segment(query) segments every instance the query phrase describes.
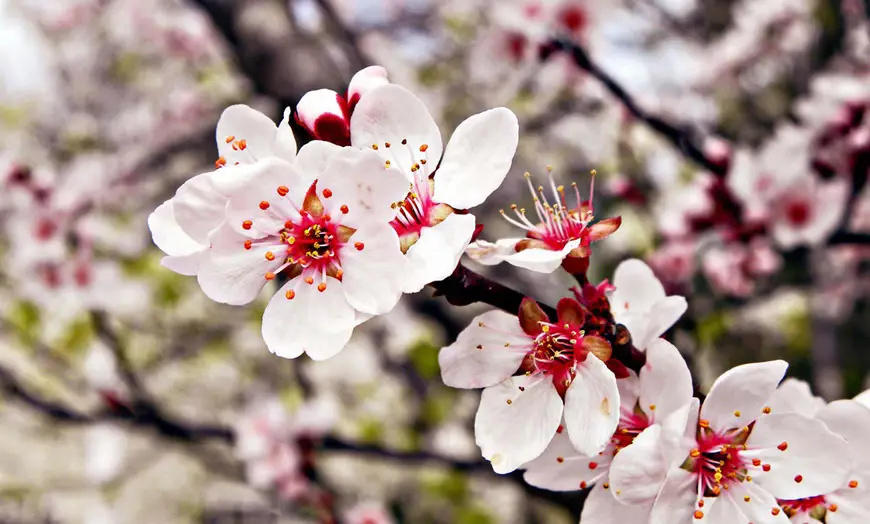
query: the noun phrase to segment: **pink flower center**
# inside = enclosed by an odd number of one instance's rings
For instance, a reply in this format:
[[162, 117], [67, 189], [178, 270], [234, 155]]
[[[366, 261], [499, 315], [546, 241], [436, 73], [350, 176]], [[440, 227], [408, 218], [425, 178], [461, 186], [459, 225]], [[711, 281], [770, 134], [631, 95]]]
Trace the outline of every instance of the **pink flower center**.
[[576, 372], [575, 363], [586, 361], [587, 352], [581, 345], [583, 333], [576, 328], [567, 324], [559, 325], [547, 323], [541, 323], [542, 331], [534, 340], [532, 348], [526, 358], [526, 369], [546, 375], [551, 376], [555, 387], [559, 393], [563, 395], [572, 381]]
[[616, 448], [615, 453], [631, 444], [638, 435], [650, 425], [650, 421], [647, 415], [643, 411], [636, 409], [631, 411], [621, 410], [619, 425], [611, 440]]
[[520, 208], [515, 205], [510, 206], [516, 218], [510, 217], [503, 210], [499, 211], [507, 221], [525, 230], [528, 237], [542, 241], [550, 249], [560, 251], [569, 241], [583, 238], [588, 236], [587, 227], [594, 217], [591, 203], [594, 192], [594, 171], [588, 204], [582, 200], [576, 183], [572, 183], [575, 196], [575, 207], [568, 207], [564, 185], [557, 186], [552, 176], [552, 172], [548, 168], [550, 185], [552, 191], [553, 203], [549, 202], [542, 186], [534, 187], [529, 173], [525, 174], [533, 199], [538, 222], [534, 223], [527, 218], [525, 208]]
[[778, 500], [778, 504], [780, 505], [787, 515], [792, 516], [800, 512], [809, 513], [823, 509], [827, 509], [825, 496], [820, 495], [817, 496], [793, 500]]
[[330, 269], [333, 265], [339, 267], [339, 253], [344, 244], [338, 237], [337, 232], [338, 224], [332, 221], [330, 215], [324, 215], [315, 218], [306, 213], [302, 215], [298, 222], [287, 221], [279, 234], [282, 242], [287, 245], [286, 252], [287, 260], [292, 264], [298, 264], [305, 268], [309, 268], [320, 271]]
[[691, 452], [690, 457], [694, 460], [692, 469], [698, 477], [698, 484], [699, 496], [718, 496], [723, 488], [727, 490], [732, 483], [741, 482], [746, 478], [748, 464], [742, 455], [744, 448], [743, 444], [737, 442], [735, 437], [744, 433], [730, 434], [719, 434], [702, 428], [697, 441], [698, 447]]

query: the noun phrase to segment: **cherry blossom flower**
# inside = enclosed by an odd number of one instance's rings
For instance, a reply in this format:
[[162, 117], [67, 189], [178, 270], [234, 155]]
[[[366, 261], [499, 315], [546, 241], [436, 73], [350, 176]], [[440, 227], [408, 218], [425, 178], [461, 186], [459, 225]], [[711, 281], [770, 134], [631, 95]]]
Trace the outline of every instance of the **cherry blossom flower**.
[[774, 240], [784, 249], [790, 249], [802, 245], [815, 246], [825, 241], [837, 227], [845, 210], [850, 186], [846, 180], [838, 179], [823, 183], [814, 175], [807, 174], [796, 179], [793, 183], [782, 189], [771, 202], [773, 206], [771, 214], [771, 233]]
[[213, 300], [234, 305], [246, 304], [255, 299], [266, 284], [282, 273], [289, 279], [272, 298], [263, 315], [262, 333], [270, 351], [285, 358], [296, 358], [304, 352], [316, 360], [328, 359], [342, 349], [349, 339], [355, 325], [369, 316], [389, 312], [399, 299], [407, 264], [396, 233], [388, 224], [394, 212], [389, 205], [405, 196], [408, 184], [396, 170], [386, 168], [380, 157], [373, 152], [339, 147], [326, 142], [311, 142], [302, 148], [293, 165], [279, 158], [260, 161], [252, 170], [248, 185], [236, 189], [226, 204], [226, 222], [208, 235], [210, 247], [202, 256], [197, 277], [201, 288]]
[[562, 265], [571, 272], [586, 272], [591, 242], [605, 238], [618, 229], [621, 223], [621, 217], [605, 219], [593, 224], [594, 170], [590, 200], [584, 201], [581, 197], [576, 183], [572, 183], [575, 196], [574, 207], [569, 207], [564, 186], [557, 186], [551, 171], [548, 167], [549, 179], [553, 202], [548, 200], [543, 186], [534, 187], [529, 173], [525, 174], [533, 200], [538, 221], [531, 222], [526, 215], [526, 209], [511, 205], [514, 218], [501, 209], [502, 216], [510, 223], [526, 231], [526, 238], [503, 239], [494, 244], [480, 240], [470, 246], [469, 256], [482, 264], [493, 264], [505, 261], [513, 265], [534, 271], [548, 273], [554, 271]]
[[219, 157], [215, 164], [216, 170], [192, 177], [178, 189], [174, 197], [161, 204], [147, 219], [154, 243], [166, 254], [161, 263], [167, 268], [184, 275], [196, 275], [203, 252], [208, 248], [208, 236], [224, 222], [224, 210], [231, 194], [248, 183], [257, 172], [250, 168], [258, 161], [274, 157], [292, 162], [296, 154], [296, 142], [288, 123], [289, 109], [285, 111], [283, 120], [276, 126], [268, 117], [245, 105], [233, 105], [224, 110], [217, 124], [216, 139]]
[[614, 288], [609, 294], [611, 311], [616, 322], [625, 326], [632, 336], [632, 342], [637, 349], [644, 349], [666, 331], [685, 313], [687, 306], [685, 298], [677, 295], [667, 296], [664, 288], [649, 266], [639, 259], [629, 259], [620, 263], [615, 270], [613, 284]]
[[359, 503], [348, 509], [345, 513], [344, 523], [352, 524], [393, 524], [395, 521], [382, 503], [376, 502], [368, 501]]
[[715, 290], [723, 294], [740, 297], [747, 297], [755, 290], [756, 280], [770, 275], [776, 272], [782, 265], [782, 258], [772, 247], [769, 240], [763, 237], [755, 237], [747, 244], [736, 242], [711, 247], [703, 254], [702, 269], [708, 281]]
[[[819, 407], [814, 416], [826, 425], [828, 429], [846, 440], [849, 447], [850, 473], [846, 480], [834, 490], [819, 495], [797, 499], [779, 499], [779, 505], [794, 524], [826, 522], [830, 523], [857, 524], [865, 522], [870, 518], [870, 459], [870, 448], [866, 437], [870, 429], [870, 409], [853, 400], [841, 400]], [[812, 397], [807, 388], [792, 384], [788, 389], [800, 388], [801, 393], [798, 397], [808, 394]], [[791, 406], [800, 411], [802, 406], [795, 403]]]
[[483, 454], [497, 473], [508, 473], [540, 455], [558, 432], [564, 415], [564, 430], [573, 446], [586, 455], [595, 455], [606, 447], [619, 422], [619, 393], [615, 376], [605, 363], [611, 358], [612, 346], [605, 338], [583, 332], [587, 314], [576, 300], [566, 298], [557, 303], [558, 321], [551, 322], [535, 301], [526, 298], [517, 317], [500, 311], [491, 311], [478, 316], [459, 336], [455, 343], [442, 349], [439, 356], [442, 378], [446, 385], [459, 388], [484, 388], [475, 422], [475, 438]]
[[611, 464], [610, 477], [614, 496], [622, 502], [633, 504], [653, 503], [650, 524], [701, 522], [726, 523], [749, 521], [762, 524], [788, 521], [788, 517], [778, 505], [777, 499], [797, 500], [828, 493], [847, 482], [850, 464], [847, 442], [830, 431], [823, 422], [793, 413], [773, 413], [768, 403], [787, 366], [783, 360], [738, 366], [728, 371], [715, 381], [699, 413], [692, 409], [687, 420], [685, 438], [677, 441], [668, 438], [669, 432], [646, 430], [616, 456]]
[[534, 486], [555, 491], [574, 491], [595, 485], [584, 506], [580, 521], [599, 522], [644, 522], [650, 510], [649, 504], [631, 506], [618, 502], [610, 492], [608, 474], [612, 458], [622, 449], [632, 443], [636, 436], [654, 424], [676, 424], [682, 429], [686, 416], [680, 417], [691, 401], [692, 391], [692, 379], [687, 366], [675, 347], [662, 339], [656, 339], [647, 350], [647, 361], [638, 376], [631, 371], [631, 376], [618, 382], [621, 404], [618, 426], [605, 450], [596, 455], [585, 456], [577, 452], [563, 431], [559, 431], [542, 455], [525, 465], [524, 481]]
[[281, 496], [291, 499], [297, 498], [309, 488], [309, 482], [302, 472], [303, 459], [298, 444], [299, 438], [315, 438], [321, 436], [334, 424], [335, 416], [334, 406], [317, 401], [306, 403], [291, 415], [277, 397], [253, 400], [235, 423], [235, 455], [245, 463], [248, 482], [258, 489], [276, 488]]
[[387, 165], [399, 169], [410, 183], [410, 191], [396, 203], [394, 220], [390, 222], [401, 238], [402, 248], [410, 261], [411, 273], [404, 291], [414, 293], [430, 282], [443, 280], [455, 269], [475, 230], [475, 217], [460, 210], [478, 206], [500, 186], [510, 168], [518, 141], [518, 123], [514, 114], [506, 108], [495, 108], [470, 117], [457, 127], [447, 145], [443, 147], [439, 129], [423, 102], [405, 88], [391, 84], [369, 91], [357, 106], [351, 121], [351, 139], [354, 147], [371, 148], [381, 155]]
[[364, 94], [380, 86], [388, 84], [387, 72], [382, 66], [370, 66], [361, 70], [354, 75], [349, 83], [346, 97], [328, 89], [321, 89], [308, 92], [299, 100], [295, 117], [298, 123], [308, 131], [315, 139], [327, 141], [340, 146], [347, 146], [351, 144], [351, 131], [350, 124], [352, 113]]

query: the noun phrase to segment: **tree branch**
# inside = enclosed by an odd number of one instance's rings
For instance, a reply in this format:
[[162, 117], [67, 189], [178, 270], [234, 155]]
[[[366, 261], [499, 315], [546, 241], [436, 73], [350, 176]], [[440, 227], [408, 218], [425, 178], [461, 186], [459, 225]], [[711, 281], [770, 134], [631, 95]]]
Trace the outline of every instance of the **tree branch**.
[[688, 157], [707, 170], [719, 177], [724, 177], [726, 173], [724, 166], [714, 162], [707, 157], [698, 144], [698, 139], [693, 131], [685, 127], [672, 124], [659, 117], [650, 114], [640, 107], [630, 94], [615, 81], [612, 77], [593, 62], [585, 50], [578, 44], [567, 39], [555, 38], [541, 47], [541, 59], [545, 60], [555, 52], [563, 52], [569, 55], [577, 66], [588, 73], [602, 83], [614, 97], [620, 100], [632, 115], [642, 121], [664, 138], [670, 142]]

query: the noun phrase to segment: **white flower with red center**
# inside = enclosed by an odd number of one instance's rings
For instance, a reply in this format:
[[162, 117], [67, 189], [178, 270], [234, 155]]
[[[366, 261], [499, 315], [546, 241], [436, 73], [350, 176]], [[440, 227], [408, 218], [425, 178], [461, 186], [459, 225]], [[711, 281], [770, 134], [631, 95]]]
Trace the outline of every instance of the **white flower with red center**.
[[632, 336], [632, 342], [635, 347], [642, 350], [666, 331], [685, 313], [687, 306], [685, 298], [678, 295], [667, 296], [664, 288], [649, 266], [639, 259], [629, 259], [620, 263], [615, 270], [613, 284], [614, 288], [608, 295], [610, 306], [615, 322], [624, 325]]
[[503, 239], [494, 244], [482, 240], [470, 245], [469, 256], [483, 264], [493, 264], [505, 261], [516, 266], [539, 272], [552, 272], [564, 263], [567, 270], [585, 270], [590, 252], [590, 243], [605, 238], [617, 230], [621, 223], [621, 217], [605, 219], [593, 224], [594, 171], [590, 200], [584, 201], [581, 197], [576, 183], [572, 183], [575, 196], [574, 207], [569, 206], [564, 186], [557, 186], [549, 169], [548, 170], [553, 202], [548, 200], [543, 186], [534, 187], [529, 172], [525, 174], [533, 199], [537, 221], [533, 222], [527, 217], [526, 209], [511, 205], [514, 218], [502, 209], [501, 214], [508, 222], [525, 230], [526, 238]]
[[256, 172], [252, 167], [259, 161], [276, 157], [292, 163], [296, 153], [296, 142], [288, 123], [289, 110], [285, 111], [284, 118], [277, 127], [268, 117], [245, 105], [233, 105], [224, 110], [217, 124], [216, 139], [219, 155], [214, 171], [194, 176], [181, 186], [173, 197], [162, 204], [147, 218], [153, 241], [166, 255], [161, 262], [165, 267], [184, 275], [196, 275], [201, 257], [209, 244], [209, 234], [224, 222], [224, 213], [230, 194], [250, 181]]
[[783, 360], [738, 366], [728, 371], [715, 381], [699, 412], [690, 409], [684, 439], [678, 441], [668, 431], [644, 432], [614, 458], [610, 471], [611, 487], [617, 499], [628, 504], [653, 503], [650, 524], [705, 522], [721, 524], [748, 522], [759, 524], [788, 522], [788, 518], [777, 503], [777, 499], [803, 499], [830, 492], [847, 482], [850, 464], [847, 442], [830, 431], [823, 422], [791, 413], [776, 414], [767, 404], [788, 366]]
[[799, 177], [776, 194], [770, 202], [771, 207], [770, 228], [773, 239], [784, 249], [791, 249], [801, 245], [814, 246], [823, 243], [837, 228], [845, 211], [849, 193], [849, 182], [843, 179], [839, 179], [823, 182], [810, 173]]
[[468, 118], [457, 127], [445, 149], [437, 124], [421, 100], [404, 88], [394, 85], [386, 85], [367, 92], [355, 109], [351, 122], [351, 138], [354, 147], [371, 148], [380, 154], [386, 164], [401, 171], [410, 183], [410, 189], [396, 204], [392, 225], [401, 238], [402, 248], [410, 262], [411, 274], [406, 286], [406, 292], [417, 291], [427, 284], [444, 279], [455, 269], [475, 230], [475, 216], [460, 211], [480, 204], [500, 186], [510, 168], [518, 141], [518, 123], [514, 114], [506, 108], [492, 109]]
[[526, 298], [517, 317], [500, 311], [491, 311], [476, 317], [452, 345], [442, 349], [439, 356], [442, 378], [446, 385], [459, 388], [484, 388], [475, 422], [475, 439], [483, 454], [497, 473], [508, 473], [541, 455], [556, 434], [564, 415], [564, 428], [572, 445], [587, 456], [595, 455], [607, 446], [619, 422], [620, 397], [615, 376], [606, 363], [611, 356], [612, 346], [603, 338], [583, 333], [586, 314], [576, 300], [565, 298], [557, 306], [558, 320], [552, 323], [535, 301]]
[[330, 142], [342, 146], [347, 146], [351, 144], [351, 134], [350, 121], [354, 110], [364, 94], [380, 86], [389, 84], [386, 70], [379, 66], [370, 66], [359, 71], [352, 77], [345, 97], [329, 89], [321, 89], [308, 92], [302, 97], [297, 105], [296, 120], [303, 127], [316, 139]]
[[821, 421], [834, 433], [845, 439], [850, 449], [851, 472], [845, 483], [830, 493], [794, 500], [779, 500], [780, 506], [795, 524], [826, 522], [830, 524], [857, 524], [867, 522], [870, 517], [870, 452], [867, 436], [870, 432], [870, 409], [854, 400], [841, 400], [826, 404], [823, 399], [813, 395], [808, 384], [800, 380], [790, 378], [783, 381], [772, 396], [769, 405], [774, 413], [795, 413], [815, 418]]
[[608, 474], [612, 458], [622, 449], [631, 444], [639, 434], [654, 424], [677, 424], [680, 428], [684, 427], [685, 415], [680, 415], [692, 399], [692, 379], [687, 366], [676, 348], [662, 339], [658, 339], [647, 349], [647, 360], [638, 377], [632, 371], [630, 377], [618, 381], [621, 402], [618, 426], [605, 450], [593, 456], [582, 455], [576, 451], [564, 431], [559, 431], [544, 453], [525, 466], [524, 480], [533, 486], [556, 491], [574, 491], [595, 485], [584, 506], [580, 521], [599, 522], [643, 522], [650, 511], [650, 504], [631, 506], [618, 502], [610, 492]]
[[822, 522], [829, 524], [862, 524], [870, 520], [870, 464], [870, 448], [867, 437], [870, 432], [870, 409], [853, 400], [840, 400], [822, 407], [816, 414], [816, 418], [825, 424], [829, 430], [845, 439], [848, 445], [851, 470], [847, 480], [836, 489], [823, 495], [791, 500], [780, 499], [779, 504], [794, 524], [817, 523]]
[[302, 148], [293, 165], [279, 159], [268, 159], [258, 163], [248, 184], [234, 192], [226, 205], [226, 222], [209, 235], [210, 248], [202, 255], [197, 276], [202, 289], [212, 300], [235, 305], [245, 304], [255, 299], [266, 284], [282, 272], [288, 280], [270, 302], [264, 313], [262, 331], [269, 351], [286, 358], [294, 358], [305, 352], [317, 360], [329, 358], [342, 349], [349, 339], [354, 326], [369, 316], [388, 312], [400, 298], [407, 262], [399, 247], [398, 236], [388, 223], [393, 216], [392, 203], [404, 197], [408, 184], [396, 170], [386, 169], [380, 157], [373, 152], [339, 147], [326, 142], [311, 142]]

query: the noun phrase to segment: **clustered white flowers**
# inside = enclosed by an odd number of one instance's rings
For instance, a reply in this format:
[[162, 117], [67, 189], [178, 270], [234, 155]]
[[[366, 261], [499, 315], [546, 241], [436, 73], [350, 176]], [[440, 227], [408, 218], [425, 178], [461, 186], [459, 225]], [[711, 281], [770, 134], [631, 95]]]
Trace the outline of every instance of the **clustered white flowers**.
[[[518, 120], [508, 108], [489, 109], [462, 122], [444, 147], [440, 130], [422, 101], [406, 89], [389, 82], [384, 69], [372, 66], [352, 78], [346, 96], [325, 89], [311, 92], [277, 124], [253, 109], [242, 105], [226, 108], [217, 125], [218, 158], [213, 171], [193, 176], [148, 218], [154, 241], [165, 253], [163, 266], [197, 279], [204, 293], [215, 301], [235, 305], [251, 303], [268, 287], [272, 295], [262, 319], [262, 335], [270, 351], [281, 357], [331, 358], [346, 346], [356, 325], [392, 309], [402, 295], [451, 277], [464, 252], [483, 264], [508, 263], [540, 273], [563, 268], [580, 282], [553, 310], [526, 297], [515, 311], [492, 310], [480, 315], [438, 356], [443, 380], [450, 387], [483, 389], [474, 425], [476, 443], [497, 474], [521, 469], [528, 484], [558, 491], [592, 489], [583, 511], [584, 522], [717, 523], [861, 523], [870, 520], [868, 443], [870, 411], [858, 398], [825, 405], [784, 379], [788, 364], [780, 360], [739, 366], [723, 374], [701, 400], [680, 350], [662, 337], [687, 310], [685, 298], [668, 294], [651, 269], [638, 259], [622, 262], [611, 283], [591, 284], [586, 277], [592, 242], [608, 237], [622, 224], [619, 216], [595, 222], [592, 192], [585, 201], [574, 183], [569, 196], [550, 172], [547, 187], [530, 185], [534, 215], [515, 205], [504, 218], [525, 231], [525, 236], [489, 242], [474, 239], [478, 224], [468, 209], [478, 206], [501, 185], [511, 167], [519, 136]], [[239, 451], [254, 482], [292, 492], [300, 485], [298, 453], [288, 439], [287, 416], [275, 402], [257, 407], [239, 430]], [[291, 116], [315, 139], [298, 149], [290, 125]]]

